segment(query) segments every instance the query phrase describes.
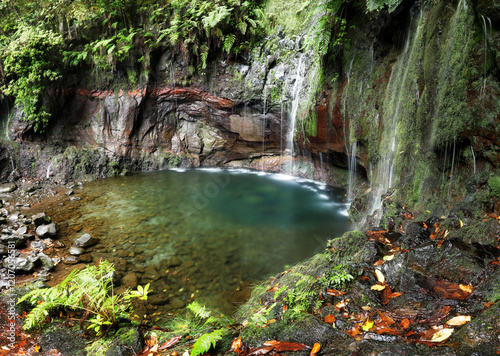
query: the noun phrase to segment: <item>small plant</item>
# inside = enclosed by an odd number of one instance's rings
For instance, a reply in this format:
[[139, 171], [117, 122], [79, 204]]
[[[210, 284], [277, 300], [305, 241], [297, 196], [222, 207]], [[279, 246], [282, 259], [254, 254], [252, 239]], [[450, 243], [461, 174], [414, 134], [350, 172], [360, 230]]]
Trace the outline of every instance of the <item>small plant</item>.
[[336, 289], [341, 290], [346, 288], [348, 283], [354, 279], [354, 276], [347, 272], [347, 268], [343, 264], [339, 264], [332, 269], [328, 270], [323, 274], [319, 280], [319, 282], [324, 289], [328, 288], [332, 288]]
[[492, 191], [493, 195], [497, 196], [495, 197], [500, 197], [500, 176], [492, 176], [494, 177], [490, 177], [488, 181], [488, 184]]
[[[208, 308], [196, 302], [192, 302], [187, 307], [194, 315], [196, 319], [202, 322], [204, 328], [200, 328], [200, 325], [197, 325], [199, 331], [204, 333], [200, 336], [199, 336], [193, 347], [191, 354], [193, 356], [201, 355], [207, 352], [211, 347], [215, 347], [218, 340], [222, 339], [223, 335], [227, 333], [230, 329], [224, 325], [233, 323], [231, 322], [233, 321], [221, 314], [219, 317], [213, 316], [214, 312]], [[218, 329], [213, 330], [214, 327], [218, 327]]]
[[58, 309], [65, 309], [82, 311], [81, 324], [85, 321], [90, 323], [89, 328], [100, 334], [116, 323], [119, 318], [129, 318], [132, 308], [131, 304], [127, 296], [113, 293], [113, 280], [114, 268], [112, 264], [106, 261], [101, 261], [95, 266], [88, 266], [80, 271], [74, 270], [57, 286], [50, 288], [33, 290], [19, 299], [18, 304], [29, 301], [34, 307], [25, 319], [24, 329], [29, 330], [39, 327], [45, 318]]

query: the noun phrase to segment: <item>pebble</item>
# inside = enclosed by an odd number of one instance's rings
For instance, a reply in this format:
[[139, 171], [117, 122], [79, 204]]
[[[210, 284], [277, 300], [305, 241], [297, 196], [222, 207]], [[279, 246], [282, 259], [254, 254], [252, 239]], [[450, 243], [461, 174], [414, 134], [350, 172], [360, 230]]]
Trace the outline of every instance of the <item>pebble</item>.
[[69, 252], [71, 255], [78, 256], [83, 254], [84, 253], [84, 249], [79, 247], [73, 246], [71, 248], [70, 246]]
[[10, 193], [16, 190], [19, 187], [14, 183], [6, 183], [1, 185], [0, 186], [0, 193]]
[[37, 233], [38, 237], [43, 238], [48, 237], [55, 236], [57, 231], [55, 223], [53, 223], [46, 225], [42, 225], [38, 226], [36, 230], [36, 235]]
[[175, 298], [171, 301], [170, 306], [174, 309], [179, 309], [184, 307], [185, 306], [185, 302], [178, 298]]
[[66, 256], [62, 257], [62, 261], [66, 264], [75, 264], [79, 261], [77, 257], [73, 256], [69, 255], [71, 256]]
[[132, 289], [136, 289], [138, 284], [138, 278], [136, 274], [132, 272], [128, 273], [122, 278], [122, 284], [127, 287]]

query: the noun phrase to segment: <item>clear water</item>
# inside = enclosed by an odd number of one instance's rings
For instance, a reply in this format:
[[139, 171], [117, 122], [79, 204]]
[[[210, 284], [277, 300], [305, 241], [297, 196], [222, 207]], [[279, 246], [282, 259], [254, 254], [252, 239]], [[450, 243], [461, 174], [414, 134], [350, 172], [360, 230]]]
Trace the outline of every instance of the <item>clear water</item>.
[[[87, 184], [84, 190], [85, 198], [71, 224], [81, 225], [102, 239], [94, 254], [94, 259], [99, 253], [127, 262], [118, 264], [122, 274], [133, 272], [147, 281], [149, 271], [157, 271], [158, 278], [153, 282], [153, 289], [165, 294], [171, 302], [175, 297], [187, 303], [194, 299], [227, 312], [234, 307], [235, 291], [241, 289], [245, 282], [261, 280], [326, 248], [326, 240], [339, 236], [348, 229], [346, 213], [347, 205], [344, 191], [333, 189], [323, 184], [276, 174], [268, 174], [246, 171], [226, 171], [218, 169], [200, 169], [196, 170], [175, 170], [139, 174], [95, 181]], [[168, 266], [174, 257], [181, 262], [180, 266]]]

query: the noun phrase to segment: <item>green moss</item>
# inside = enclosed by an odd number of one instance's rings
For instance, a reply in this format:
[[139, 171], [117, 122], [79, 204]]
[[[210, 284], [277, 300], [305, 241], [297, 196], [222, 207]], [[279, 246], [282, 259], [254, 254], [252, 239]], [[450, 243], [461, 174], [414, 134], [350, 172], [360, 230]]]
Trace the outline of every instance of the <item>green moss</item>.
[[494, 176], [490, 178], [489, 177], [488, 183], [493, 195], [497, 196], [495, 197], [500, 197], [500, 176]]
[[291, 0], [287, 1], [275, 0], [269, 0], [265, 6], [264, 11], [270, 18], [272, 23], [277, 27], [281, 26], [281, 27], [286, 29], [288, 33], [295, 34], [300, 34], [304, 31], [305, 25], [316, 4], [319, 1], [313, 0], [304, 1], [302, 0]]

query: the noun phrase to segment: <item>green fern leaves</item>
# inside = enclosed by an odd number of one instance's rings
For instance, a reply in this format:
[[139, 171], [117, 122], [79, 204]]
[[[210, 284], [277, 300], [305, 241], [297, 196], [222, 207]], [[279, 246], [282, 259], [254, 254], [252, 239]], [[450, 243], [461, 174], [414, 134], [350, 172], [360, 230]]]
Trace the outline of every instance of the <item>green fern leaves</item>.
[[217, 341], [220, 340], [226, 331], [226, 329], [217, 329], [210, 333], [207, 333], [200, 336], [193, 346], [193, 349], [190, 356], [196, 356], [201, 355], [207, 352], [211, 347], [215, 347]]

